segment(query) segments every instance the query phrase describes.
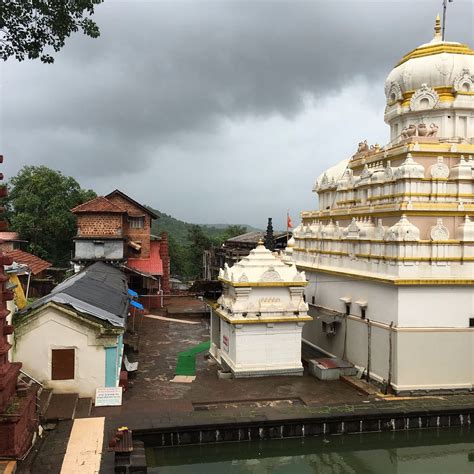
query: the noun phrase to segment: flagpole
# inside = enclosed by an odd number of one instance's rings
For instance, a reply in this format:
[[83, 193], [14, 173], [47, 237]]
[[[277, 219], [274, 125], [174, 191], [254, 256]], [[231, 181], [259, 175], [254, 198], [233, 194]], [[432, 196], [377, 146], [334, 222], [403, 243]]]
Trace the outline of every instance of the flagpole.
[[288, 227], [289, 221], [289, 209], [287, 209], [287, 230], [286, 234], [287, 244], [288, 246], [289, 234], [289, 225]]
[[446, 40], [445, 39], [446, 17], [447, 15], [447, 4], [448, 2], [452, 4], [453, 0], [443, 0], [443, 11], [442, 30], [442, 41]]

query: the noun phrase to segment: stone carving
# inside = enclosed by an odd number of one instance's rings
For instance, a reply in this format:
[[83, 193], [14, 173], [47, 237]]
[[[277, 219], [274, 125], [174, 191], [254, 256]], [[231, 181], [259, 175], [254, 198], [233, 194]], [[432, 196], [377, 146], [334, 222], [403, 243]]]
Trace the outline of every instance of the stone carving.
[[369, 151], [369, 146], [367, 142], [367, 140], [363, 141], [365, 142], [359, 142], [358, 146], [357, 153], [360, 153]]
[[328, 176], [325, 172], [321, 180], [320, 187], [324, 187], [328, 186], [329, 182]]
[[437, 223], [436, 225], [431, 227], [430, 236], [432, 241], [444, 241], [449, 239], [449, 231], [445, 225], [444, 226], [442, 218], [437, 219]]
[[453, 82], [453, 89], [457, 92], [474, 92], [474, 74], [470, 73], [469, 69], [463, 69], [461, 73], [457, 76], [455, 78]]
[[370, 177], [372, 174], [367, 165], [368, 164], [366, 164], [363, 169], [360, 176], [361, 179], [365, 179], [370, 178]]
[[238, 281], [242, 283], [249, 282], [249, 280], [246, 274], [244, 273], [243, 272]]
[[428, 133], [428, 129], [425, 123], [420, 123], [419, 125], [418, 123], [417, 132], [418, 136], [426, 136]]
[[273, 266], [270, 266], [262, 275], [260, 281], [265, 282], [270, 282], [283, 281], [279, 273], [275, 270]]
[[398, 222], [394, 225], [388, 229], [385, 239], [388, 241], [420, 241], [420, 232], [418, 228], [414, 225], [408, 221], [407, 217], [403, 214]]
[[436, 137], [437, 133], [439, 129], [439, 128], [436, 124], [432, 123], [431, 122], [430, 129], [428, 132], [427, 136], [432, 137]]
[[378, 219], [376, 229], [375, 227], [374, 236], [375, 240], [383, 240], [385, 235], [385, 228], [384, 228], [382, 223], [382, 219]]
[[443, 156], [439, 156], [437, 159], [437, 163], [431, 166], [430, 169], [430, 174], [432, 178], [437, 179], [443, 179], [448, 178], [449, 174], [449, 168], [444, 162]]
[[431, 123], [429, 128], [423, 122], [417, 125], [411, 124], [403, 129], [400, 135], [401, 139], [407, 139], [412, 137], [419, 136], [436, 137], [439, 128], [435, 123]]
[[417, 131], [417, 126], [413, 124], [412, 124], [407, 127], [403, 129], [400, 136], [404, 139], [410, 138], [416, 135]]
[[398, 82], [394, 81], [392, 81], [386, 91], [386, 95], [387, 101], [390, 105], [398, 101], [403, 99], [403, 96], [401, 88]]
[[416, 91], [411, 98], [410, 103], [410, 110], [415, 111], [423, 110], [432, 109], [436, 107], [439, 101], [439, 96], [437, 92], [433, 89], [427, 86], [427, 84], [422, 84], [421, 88]]
[[392, 180], [394, 177], [394, 172], [392, 166], [391, 168], [391, 163], [389, 160], [386, 162], [386, 166], [384, 169], [384, 178], [387, 180]]
[[358, 238], [360, 230], [360, 228], [357, 222], [355, 217], [353, 217], [351, 222], [347, 229], [347, 236], [350, 238]]

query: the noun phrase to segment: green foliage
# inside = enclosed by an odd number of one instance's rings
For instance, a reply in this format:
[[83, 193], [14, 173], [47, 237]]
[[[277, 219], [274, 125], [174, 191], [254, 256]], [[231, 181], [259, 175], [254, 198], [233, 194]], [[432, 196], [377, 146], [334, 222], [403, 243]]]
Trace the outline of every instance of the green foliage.
[[248, 231], [248, 226], [236, 225], [224, 225], [220, 224], [210, 225], [199, 225], [187, 223], [159, 211], [152, 209], [156, 214], [161, 215], [159, 219], [153, 222], [152, 227], [152, 234], [159, 235], [164, 231], [168, 233], [169, 237], [169, 247], [171, 266], [171, 274], [186, 278], [194, 279], [202, 277], [202, 266], [203, 252], [213, 246], [220, 245], [227, 239], [244, 233]]
[[49, 47], [58, 52], [64, 45], [67, 37], [81, 29], [83, 33], [92, 38], [97, 38], [100, 34], [98, 26], [88, 17], [94, 13], [94, 7], [104, 0], [75, 0], [71, 1], [59, 0], [2, 0], [0, 19], [0, 29], [2, 36], [0, 43], [0, 54], [2, 59], [6, 60], [13, 55], [19, 61], [26, 59], [39, 59], [45, 63], [53, 63], [54, 59], [51, 55], [44, 52], [45, 48]]
[[226, 241], [228, 239], [236, 236], [241, 235], [247, 232], [247, 228], [246, 226], [236, 225], [229, 225], [224, 231], [222, 235], [222, 241]]
[[69, 262], [73, 243], [72, 239], [76, 232], [76, 217], [69, 211], [74, 207], [95, 197], [95, 192], [82, 189], [74, 178], [65, 176], [61, 173], [43, 166], [25, 166], [8, 184], [9, 192], [6, 202], [7, 217], [10, 223], [10, 228], [19, 233], [22, 239], [29, 241], [29, 251], [59, 266], [65, 265]]

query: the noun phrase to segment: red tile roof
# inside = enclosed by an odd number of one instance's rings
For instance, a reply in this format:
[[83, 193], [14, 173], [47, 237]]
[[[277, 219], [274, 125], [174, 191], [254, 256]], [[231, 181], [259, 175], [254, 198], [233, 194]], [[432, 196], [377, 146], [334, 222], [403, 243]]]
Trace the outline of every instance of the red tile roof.
[[33, 275], [36, 275], [53, 265], [49, 262], [44, 260], [34, 255], [24, 251], [17, 249], [16, 250], [6, 251], [5, 254], [13, 259], [13, 261], [19, 264], [26, 264], [31, 271]]
[[126, 213], [126, 210], [113, 203], [104, 197], [99, 195], [98, 197], [84, 203], [73, 208], [71, 212], [75, 213], [88, 212], [103, 212], [122, 213]]
[[127, 261], [127, 267], [143, 272], [148, 273], [152, 275], [163, 275], [163, 266], [160, 253], [160, 241], [150, 241], [150, 258], [129, 258]]
[[114, 195], [118, 195], [122, 197], [123, 199], [127, 200], [132, 204], [137, 207], [141, 209], [151, 216], [152, 219], [158, 219], [159, 217], [157, 214], [150, 209], [134, 200], [124, 193], [117, 189], [106, 195], [106, 199]]

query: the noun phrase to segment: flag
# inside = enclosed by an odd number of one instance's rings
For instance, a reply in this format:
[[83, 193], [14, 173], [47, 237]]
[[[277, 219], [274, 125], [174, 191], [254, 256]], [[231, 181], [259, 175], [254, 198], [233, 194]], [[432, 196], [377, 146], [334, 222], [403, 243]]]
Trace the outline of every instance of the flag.
[[287, 229], [292, 228], [293, 228], [292, 222], [289, 213], [287, 215]]

